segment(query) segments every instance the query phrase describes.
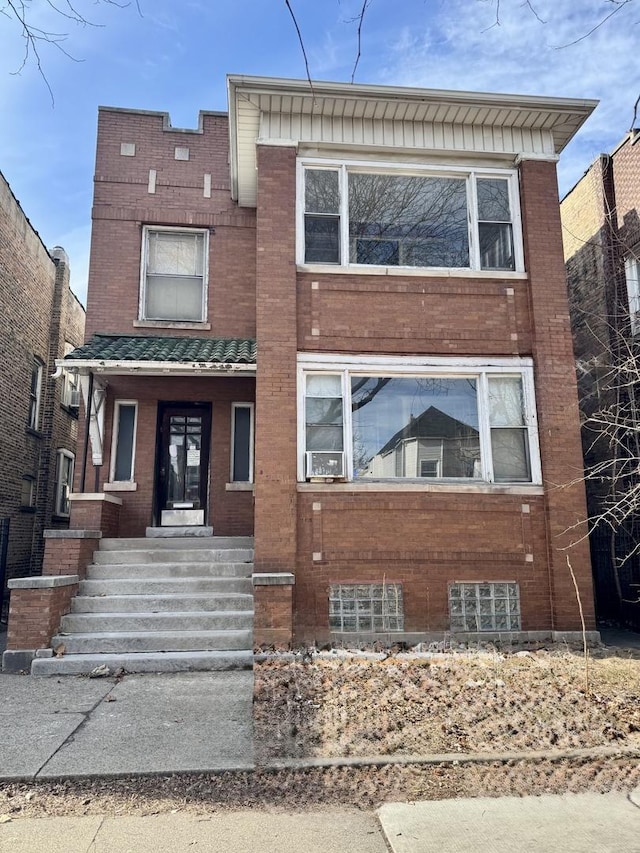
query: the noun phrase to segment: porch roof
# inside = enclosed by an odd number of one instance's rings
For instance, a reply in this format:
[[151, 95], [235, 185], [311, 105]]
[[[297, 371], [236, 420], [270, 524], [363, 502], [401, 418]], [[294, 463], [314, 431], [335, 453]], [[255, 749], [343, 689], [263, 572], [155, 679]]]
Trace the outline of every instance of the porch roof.
[[76, 369], [80, 372], [125, 373], [129, 372], [162, 374], [171, 373], [222, 373], [255, 372], [256, 362], [256, 343], [254, 339], [240, 338], [153, 336], [109, 334], [95, 334], [88, 342], [74, 350], [62, 359], [55, 361], [58, 367]]

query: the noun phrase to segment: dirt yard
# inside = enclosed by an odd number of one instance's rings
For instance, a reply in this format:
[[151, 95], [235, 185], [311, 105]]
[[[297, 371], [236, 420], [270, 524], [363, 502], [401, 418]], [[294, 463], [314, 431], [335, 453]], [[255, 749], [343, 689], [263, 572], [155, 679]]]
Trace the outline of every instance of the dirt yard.
[[[591, 650], [588, 688], [581, 653], [552, 648], [508, 653], [487, 650], [441, 654], [414, 660], [400, 653], [375, 661], [352, 657], [301, 657], [294, 661], [270, 660], [256, 665], [254, 708], [256, 758], [263, 766], [252, 773], [192, 774], [168, 777], [7, 784], [0, 786], [0, 814], [3, 820], [50, 815], [117, 814], [141, 815], [175, 811], [203, 814], [232, 808], [301, 809], [336, 805], [370, 809], [386, 801], [593, 791], [629, 790], [640, 784], [640, 651]], [[440, 754], [454, 754], [454, 759], [428, 764], [270, 769], [263, 765], [284, 759]], [[597, 748], [618, 747], [620, 755], [557, 758], [523, 757], [504, 761], [498, 754]], [[457, 762], [455, 755], [490, 752], [497, 760], [480, 763]]]
[[425, 755], [448, 753], [495, 753], [586, 748], [615, 745], [640, 748], [640, 652], [611, 656], [597, 650], [591, 652], [587, 685], [584, 657], [578, 652], [543, 649], [508, 653], [486, 651], [462, 652], [417, 658], [401, 654], [374, 661], [347, 657], [326, 657], [297, 662], [267, 661], [255, 667], [254, 720], [259, 759], [412, 754]]

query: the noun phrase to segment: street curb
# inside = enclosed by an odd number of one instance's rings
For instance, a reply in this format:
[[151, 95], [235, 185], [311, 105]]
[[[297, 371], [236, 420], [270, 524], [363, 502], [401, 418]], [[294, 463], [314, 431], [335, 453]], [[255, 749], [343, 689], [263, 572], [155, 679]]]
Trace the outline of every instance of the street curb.
[[[297, 771], [346, 767], [357, 768], [392, 766], [436, 766], [449, 765], [453, 767], [464, 765], [547, 761], [556, 762], [565, 760], [640, 759], [640, 747], [629, 748], [613, 747], [597, 747], [592, 749], [577, 749], [553, 751], [539, 751], [496, 753], [453, 753], [426, 755], [380, 755], [360, 757], [348, 756], [325, 758], [278, 759], [259, 764], [249, 764], [232, 767], [217, 767], [171, 770], [134, 771], [113, 773], [81, 773], [77, 774], [41, 775], [41, 771], [33, 775], [0, 776], [0, 783], [35, 782], [45, 783], [66, 780], [78, 780], [152, 778], [175, 776], [221, 775], [227, 773], [249, 773], [260, 772], [275, 773], [288, 770]], [[640, 786], [629, 795], [630, 801], [640, 808]]]
[[[640, 758], [640, 747], [596, 747], [591, 749], [577, 749], [550, 751], [541, 750], [535, 751], [500, 753], [452, 753], [428, 755], [382, 755], [362, 757], [345, 757], [294, 759], [280, 759], [265, 763], [257, 768], [269, 771], [276, 771], [288, 769], [303, 769], [345, 767], [362, 767], [396, 765], [436, 765], [449, 764], [453, 766], [464, 764], [504, 763], [526, 761], [559, 761], [569, 759], [580, 759], [595, 760], [599, 758]], [[640, 787], [636, 791], [640, 805]]]

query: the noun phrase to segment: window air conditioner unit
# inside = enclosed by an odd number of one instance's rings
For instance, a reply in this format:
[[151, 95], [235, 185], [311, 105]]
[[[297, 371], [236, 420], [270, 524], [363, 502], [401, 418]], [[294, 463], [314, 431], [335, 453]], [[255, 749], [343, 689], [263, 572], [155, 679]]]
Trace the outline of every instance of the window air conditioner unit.
[[307, 477], [311, 478], [315, 477], [328, 478], [340, 478], [344, 477], [344, 453], [340, 451], [306, 451], [306, 465]]
[[68, 404], [70, 408], [79, 408], [80, 402], [80, 389], [72, 389], [69, 394], [69, 404]]

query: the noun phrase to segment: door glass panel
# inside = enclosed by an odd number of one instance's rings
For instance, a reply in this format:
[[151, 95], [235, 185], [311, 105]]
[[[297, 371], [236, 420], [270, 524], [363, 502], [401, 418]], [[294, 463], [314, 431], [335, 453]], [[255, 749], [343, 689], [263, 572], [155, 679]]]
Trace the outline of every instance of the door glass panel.
[[170, 430], [168, 451], [169, 457], [167, 492], [167, 505], [171, 507], [200, 508], [200, 484], [202, 433], [202, 417], [171, 416], [170, 421]]

